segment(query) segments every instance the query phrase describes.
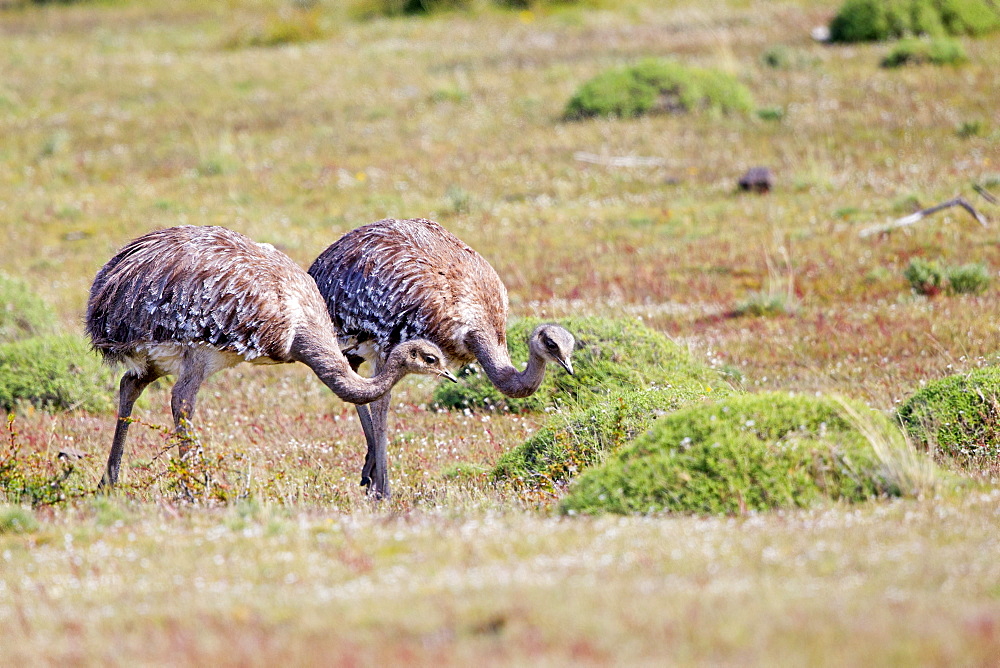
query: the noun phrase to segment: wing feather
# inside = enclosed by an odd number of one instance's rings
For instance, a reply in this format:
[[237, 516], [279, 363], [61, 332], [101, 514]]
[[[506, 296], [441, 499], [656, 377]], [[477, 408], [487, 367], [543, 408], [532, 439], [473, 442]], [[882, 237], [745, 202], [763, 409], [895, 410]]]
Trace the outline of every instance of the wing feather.
[[498, 275], [485, 259], [437, 223], [424, 219], [386, 219], [352, 230], [325, 250], [308, 271], [319, 287], [334, 323], [344, 340], [359, 342], [373, 340], [383, 356], [398, 342], [418, 338], [426, 338], [437, 344], [453, 363], [470, 361], [472, 357], [465, 344], [465, 335], [472, 330], [490, 332], [502, 346], [506, 346], [507, 293]]
[[[267, 357], [286, 362], [291, 333], [300, 324], [294, 317], [302, 308], [291, 306], [301, 300], [301, 294], [317, 293], [308, 276], [284, 254], [267, 245], [258, 244], [243, 235], [220, 227], [183, 226], [152, 232], [127, 244], [99, 271], [93, 283], [87, 309], [87, 331], [95, 348], [112, 361], [126, 357], [138, 344], [163, 342], [204, 343], [251, 358]], [[318, 292], [314, 308], [320, 308]]]

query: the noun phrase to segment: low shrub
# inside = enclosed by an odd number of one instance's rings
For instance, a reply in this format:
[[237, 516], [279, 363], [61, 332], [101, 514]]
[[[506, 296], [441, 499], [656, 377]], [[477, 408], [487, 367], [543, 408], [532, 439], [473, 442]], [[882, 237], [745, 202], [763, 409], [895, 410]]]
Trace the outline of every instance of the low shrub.
[[503, 456], [492, 471], [491, 477], [496, 481], [506, 480], [515, 482], [519, 486], [551, 489], [563, 485], [585, 469], [598, 463], [647, 430], [656, 418], [682, 406], [700, 401], [711, 395], [727, 396], [731, 391], [726, 385], [709, 393], [704, 388], [664, 389], [641, 390], [617, 392], [590, 407], [554, 416], [544, 427], [528, 440]]
[[932, 297], [946, 290], [950, 294], [980, 294], [988, 288], [991, 278], [988, 268], [983, 263], [972, 263], [955, 266], [944, 266], [936, 262], [913, 258], [904, 272], [904, 276], [910, 284], [913, 291], [924, 296]]
[[786, 46], [782, 45], [778, 45], [770, 48], [761, 55], [761, 62], [768, 67], [776, 69], [782, 69], [789, 68], [793, 62], [792, 51]]
[[[854, 502], [885, 494], [899, 493], [883, 476], [881, 462], [863, 433], [845, 415], [842, 407], [835, 399], [773, 394], [732, 396], [717, 403], [684, 408], [657, 420], [649, 431], [608, 459], [604, 465], [587, 471], [572, 485], [561, 505], [562, 512], [599, 513], [645, 513], [666, 511], [705, 514], [733, 514], [787, 507], [805, 507], [823, 499]], [[887, 424], [889, 419], [862, 408], [856, 409], [872, 415], [872, 420]]]
[[[724, 383], [718, 373], [693, 359], [687, 350], [663, 335], [631, 319], [606, 319], [595, 317], [575, 317], [557, 321], [576, 337], [576, 346], [572, 360], [575, 376], [549, 364], [545, 379], [536, 394], [520, 399], [506, 397], [497, 390], [475, 363], [460, 371], [461, 383], [438, 384], [433, 401], [440, 407], [455, 409], [471, 408], [518, 412], [538, 411], [557, 406], [576, 407], [588, 405], [615, 392], [656, 387], [693, 395], [721, 389]], [[508, 344], [514, 365], [522, 369], [528, 358], [527, 336], [542, 320], [525, 319], [514, 322], [508, 329]]]
[[957, 35], [965, 34], [975, 36], [983, 35], [1000, 29], [1000, 7], [992, 0], [935, 0], [934, 4], [939, 10], [941, 20], [948, 34]]
[[766, 317], [792, 314], [799, 308], [794, 299], [785, 294], [765, 291], [756, 291], [751, 293], [734, 307], [733, 314], [738, 317], [746, 316], [751, 317]]
[[963, 465], [975, 464], [1000, 456], [1000, 367], [988, 367], [967, 373], [950, 376], [931, 382], [903, 402], [898, 409], [897, 415], [904, 428], [916, 443]]
[[836, 42], [879, 41], [909, 36], [924, 35], [935, 37], [946, 35], [980, 35], [1000, 29], [1000, 10], [989, 0], [847, 0], [830, 23], [830, 40]]
[[920, 258], [913, 258], [904, 271], [904, 276], [910, 284], [913, 291], [919, 294], [931, 297], [941, 293], [944, 281], [944, 272], [937, 262], [924, 260]]
[[653, 113], [690, 112], [704, 110], [719, 113], [749, 113], [753, 108], [753, 99], [748, 89], [731, 76], [720, 71], [690, 67], [668, 60], [646, 59], [633, 66], [608, 70], [584, 83], [567, 104], [564, 114], [565, 120], [577, 120], [595, 116], [628, 118]]
[[777, 122], [782, 120], [785, 115], [784, 109], [777, 107], [770, 107], [758, 109], [756, 113], [758, 118], [765, 121], [770, 121]]
[[958, 137], [965, 139], [981, 136], [984, 134], [986, 127], [984, 121], [977, 119], [972, 120], [964, 120], [960, 122], [956, 128], [955, 132]]
[[948, 283], [948, 291], [954, 294], [980, 294], [986, 290], [992, 279], [986, 266], [981, 263], [971, 263], [947, 268], [945, 272]]
[[937, 38], [930, 40], [912, 38], [902, 40], [896, 44], [882, 62], [882, 67], [892, 68], [910, 65], [932, 64], [937, 65], [957, 65], [967, 61], [967, 57], [961, 44], [953, 39], [943, 38]]
[[113, 408], [114, 379], [111, 372], [90, 349], [85, 339], [74, 335], [49, 335], [0, 345], [0, 407], [7, 411], [15, 410], [22, 403], [48, 410], [66, 410], [81, 408], [92, 411], [105, 411]]
[[55, 327], [56, 318], [51, 308], [33, 292], [30, 286], [23, 280], [0, 273], [0, 343], [6, 343], [53, 331]]
[[74, 498], [90, 495], [89, 485], [83, 474], [69, 458], [53, 458], [42, 452], [22, 453], [17, 433], [14, 427], [14, 415], [9, 415], [7, 421], [8, 444], [0, 449], [0, 504], [13, 504], [6, 517], [0, 505], [0, 533], [11, 532], [32, 531], [34, 516], [20, 508], [20, 504], [30, 504], [32, 508], [60, 504]]

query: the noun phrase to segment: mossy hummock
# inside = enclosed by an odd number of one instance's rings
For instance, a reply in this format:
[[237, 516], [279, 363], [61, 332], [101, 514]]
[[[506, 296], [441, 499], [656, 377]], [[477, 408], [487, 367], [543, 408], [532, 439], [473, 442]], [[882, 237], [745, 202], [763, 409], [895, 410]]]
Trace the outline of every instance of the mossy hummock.
[[51, 335], [26, 339], [0, 345], [0, 407], [10, 412], [22, 404], [29, 404], [41, 409], [57, 411], [80, 408], [96, 412], [113, 410], [114, 382], [110, 370], [103, 366], [84, 338], [76, 335]]
[[897, 414], [904, 428], [917, 443], [954, 460], [960, 464], [974, 464], [985, 458], [994, 459], [1000, 455], [1000, 367], [988, 367], [965, 374], [957, 374], [933, 381], [902, 403]]
[[[577, 317], [556, 320], [576, 337], [576, 347], [573, 353], [574, 376], [564, 373], [547, 374], [539, 389], [527, 398], [513, 398], [502, 395], [475, 364], [465, 367], [460, 374], [460, 384], [440, 384], [434, 394], [434, 403], [445, 408], [460, 409], [468, 408], [520, 412], [538, 411], [555, 407], [576, 408], [589, 405], [614, 393], [629, 390], [659, 388], [690, 396], [702, 396], [723, 386], [724, 382], [716, 371], [694, 360], [687, 349], [671, 341], [668, 337], [631, 319], [607, 319], [596, 317]], [[527, 337], [544, 320], [524, 319], [513, 323], [508, 329], [507, 338], [512, 362], [520, 369], [528, 358]]]
[[647, 114], [707, 111], [714, 113], [749, 113], [753, 107], [753, 100], [749, 90], [730, 75], [717, 70], [689, 67], [670, 60], [645, 59], [635, 65], [605, 71], [583, 84], [569, 101], [563, 116], [568, 120], [578, 120], [595, 116], [630, 118]]
[[836, 42], [879, 41], [917, 35], [936, 37], [947, 35], [981, 35], [1000, 29], [1000, 7], [989, 0], [847, 0], [830, 23], [830, 40]]
[[555, 416], [531, 438], [501, 457], [490, 476], [496, 481], [510, 481], [520, 487], [537, 488], [554, 488], [560, 486], [621, 448], [646, 431], [656, 419], [678, 408], [713, 397], [729, 395], [732, 391], [726, 384], [713, 388], [708, 386], [626, 391], [618, 392], [587, 408]]
[[[656, 421], [650, 430], [599, 467], [584, 473], [572, 486], [560, 509], [566, 513], [654, 513], [667, 511], [702, 514], [734, 514], [788, 507], [805, 507], [822, 500], [855, 502], [896, 491], [882, 476], [880, 463], [868, 440], [843, 414], [841, 406], [834, 399], [773, 393], [757, 395], [734, 396], [713, 404], [683, 408]], [[885, 417], [872, 413], [873, 420], [888, 421]]]
[[910, 65], [932, 64], [937, 65], [960, 65], [968, 60], [961, 43], [954, 39], [948, 38], [921, 39], [917, 38], [910, 38], [899, 41], [882, 61], [881, 66], [888, 68], [892, 68]]

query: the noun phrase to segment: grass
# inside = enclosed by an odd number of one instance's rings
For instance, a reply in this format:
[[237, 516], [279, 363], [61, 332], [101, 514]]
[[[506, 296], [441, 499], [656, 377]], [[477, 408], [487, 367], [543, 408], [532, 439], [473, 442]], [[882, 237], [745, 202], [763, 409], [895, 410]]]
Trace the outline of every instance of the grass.
[[[884, 45], [813, 43], [805, 28], [828, 23], [835, 9], [822, 1], [623, 3], [353, 21], [342, 3], [313, 4], [321, 36], [262, 47], [230, 38], [263, 33], [270, 17], [300, 17], [280, 2], [240, 3], [138, 0], [19, 6], [0, 10], [0, 201], [0, 270], [23, 281], [54, 310], [57, 331], [78, 335], [89, 284], [100, 265], [128, 240], [154, 227], [220, 223], [277, 246], [305, 266], [342, 232], [385, 216], [436, 218], [487, 258], [504, 278], [516, 318], [625, 317], [666, 335], [700, 365], [726, 372], [749, 392], [840, 393], [888, 415], [925, 383], [1000, 363], [999, 294], [993, 289], [929, 300], [912, 296], [904, 272], [913, 258], [934, 258], [944, 266], [1000, 266], [995, 234], [954, 209], [879, 237], [859, 238], [857, 230], [899, 217], [902, 198], [927, 206], [961, 194], [994, 220], [998, 210], [969, 188], [976, 182], [996, 192], [998, 35], [962, 40], [970, 61], [961, 68], [878, 68]], [[903, 499], [710, 519], [681, 517], [555, 518], [563, 490], [532, 497], [491, 483], [488, 473], [503, 456], [542, 430], [551, 414], [435, 410], [428, 381], [412, 380], [395, 392], [390, 452], [395, 498], [373, 508], [358, 485], [364, 450], [358, 421], [305, 368], [290, 367], [230, 369], [205, 383], [194, 418], [206, 457], [180, 472], [168, 453], [169, 384], [151, 386], [136, 412], [116, 497], [73, 499], [29, 511], [3, 506], [0, 537], [0, 663], [319, 663], [807, 663], [986, 664], [1000, 652], [995, 461], [964, 470], [972, 480]], [[564, 107], [582, 81], [651, 56], [729, 73], [753, 91], [755, 106], [784, 111], [779, 123], [748, 115], [685, 114], [563, 123]], [[73, 475], [93, 491], [107, 455], [115, 420], [110, 408], [53, 413], [25, 405], [15, 422], [21, 467], [41, 480], [59, 472], [58, 452], [77, 451]], [[761, 198], [735, 194], [734, 181], [754, 165], [769, 165], [781, 186]], [[732, 307], [753, 294], [781, 295], [792, 308], [776, 317], [733, 317]], [[605, 158], [606, 164], [577, 160], [581, 152]]]
[[8, 343], [34, 336], [52, 333], [55, 328], [56, 315], [46, 302], [38, 297], [25, 281], [0, 273], [0, 343]]

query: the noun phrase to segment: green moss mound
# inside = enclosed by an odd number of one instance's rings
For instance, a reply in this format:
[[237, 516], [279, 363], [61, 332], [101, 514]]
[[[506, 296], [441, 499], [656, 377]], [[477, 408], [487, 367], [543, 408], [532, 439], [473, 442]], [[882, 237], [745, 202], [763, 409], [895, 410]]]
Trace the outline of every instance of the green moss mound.
[[554, 488], [563, 485], [586, 469], [600, 463], [609, 455], [619, 450], [650, 427], [656, 419], [678, 408], [715, 395], [727, 396], [731, 391], [728, 386], [723, 385], [709, 393], [707, 387], [695, 388], [639, 390], [617, 392], [590, 407], [555, 416], [536, 434], [500, 458], [491, 475], [494, 481], [512, 481], [520, 486]]
[[50, 307], [32, 291], [31, 287], [23, 280], [0, 273], [0, 343], [6, 343], [54, 331], [56, 318]]
[[[631, 514], [669, 511], [702, 514], [733, 514], [787, 507], [806, 507], [822, 499], [860, 501], [878, 495], [896, 492], [880, 473], [882, 467], [868, 440], [843, 415], [841, 406], [834, 399], [774, 394], [733, 396], [713, 404], [683, 408], [656, 421], [650, 430], [600, 466], [581, 475], [561, 504], [562, 512]], [[888, 419], [873, 413], [871, 419], [886, 424]]]
[[1000, 8], [988, 0], [847, 0], [830, 23], [830, 40], [836, 42], [879, 41], [917, 35], [937, 37], [945, 35], [981, 35], [1000, 29]]
[[893, 68], [910, 65], [932, 64], [937, 65], [958, 65], [968, 61], [963, 46], [954, 39], [944, 38], [937, 38], [929, 40], [911, 38], [902, 40], [896, 44], [882, 62], [882, 67]]
[[693, 112], [701, 110], [717, 113], [749, 113], [753, 107], [753, 100], [749, 90], [730, 75], [715, 70], [687, 67], [671, 60], [646, 59], [633, 66], [609, 70], [598, 75], [581, 86], [568, 103], [564, 113], [565, 120], [578, 120], [595, 116], [628, 118], [653, 113]]
[[937, 451], [961, 464], [971, 464], [1000, 456], [1000, 367], [988, 367], [965, 374], [955, 375], [933, 381], [902, 403], [897, 414], [905, 430], [916, 443]]
[[520, 486], [552, 488], [561, 486], [586, 469], [600, 462], [649, 428], [655, 419], [679, 407], [700, 401], [711, 395], [728, 395], [731, 391], [728, 386], [723, 385], [710, 392], [705, 388], [656, 389], [618, 392], [590, 407], [555, 416], [535, 435], [503, 456], [492, 471], [491, 477], [496, 481], [512, 481]]
[[10, 412], [22, 404], [30, 404], [38, 408], [55, 411], [81, 408], [95, 412], [113, 409], [114, 382], [110, 370], [102, 365], [84, 338], [73, 335], [54, 335], [32, 338], [0, 345], [0, 407]]
[[[632, 320], [579, 317], [556, 321], [574, 335], [577, 344], [572, 359], [575, 375], [571, 376], [560, 368], [549, 365], [545, 378], [538, 391], [529, 397], [518, 399], [506, 397], [496, 390], [477, 365], [469, 365], [460, 373], [461, 383], [438, 384], [433, 400], [438, 406], [454, 409], [468, 408], [520, 412], [540, 411], [550, 407], [587, 405], [614, 392], [657, 387], [695, 396], [719, 389], [724, 384], [718, 373], [694, 360], [686, 349], [670, 341], [667, 337]], [[536, 326], [548, 321], [536, 319], [525, 319], [513, 323], [508, 330], [508, 344], [514, 365], [523, 369], [528, 357], [527, 337]]]

